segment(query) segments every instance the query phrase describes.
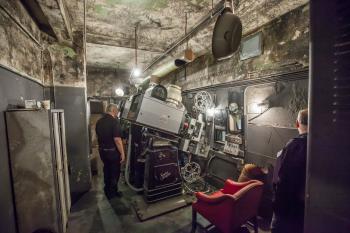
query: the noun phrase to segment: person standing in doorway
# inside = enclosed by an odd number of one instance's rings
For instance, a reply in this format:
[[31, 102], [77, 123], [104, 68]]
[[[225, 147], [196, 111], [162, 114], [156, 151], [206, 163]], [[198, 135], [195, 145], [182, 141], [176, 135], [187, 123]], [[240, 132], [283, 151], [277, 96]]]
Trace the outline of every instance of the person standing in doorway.
[[121, 194], [118, 190], [118, 182], [119, 180], [121, 163], [123, 163], [125, 159], [125, 155], [121, 136], [121, 129], [119, 121], [117, 117], [119, 111], [117, 105], [113, 104], [109, 104], [106, 109], [106, 113], [96, 124], [96, 134], [98, 139], [99, 149], [99, 153], [104, 166], [103, 168], [104, 176], [104, 192], [108, 199], [112, 198], [115, 196], [121, 196]]
[[283, 150], [278, 153], [273, 178], [274, 196], [274, 200], [273, 204], [274, 208], [274, 213], [271, 225], [271, 233], [303, 233], [304, 218], [306, 170], [307, 148], [308, 122], [308, 109], [299, 111], [296, 123], [297, 128], [299, 132], [299, 135], [287, 143]]

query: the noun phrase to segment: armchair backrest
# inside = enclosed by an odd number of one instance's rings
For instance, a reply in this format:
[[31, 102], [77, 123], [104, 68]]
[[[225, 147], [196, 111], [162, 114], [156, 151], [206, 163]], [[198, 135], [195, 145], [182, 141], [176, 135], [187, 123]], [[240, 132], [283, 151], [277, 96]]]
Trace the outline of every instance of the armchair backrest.
[[229, 194], [232, 195], [239, 191], [240, 190], [248, 185], [257, 181], [258, 180], [251, 180], [244, 182], [236, 182], [229, 179], [228, 178], [225, 182], [223, 189], [220, 190], [225, 194]]
[[233, 208], [233, 212], [231, 218], [234, 224], [233, 229], [241, 225], [250, 219], [257, 215], [257, 213], [261, 198], [263, 189], [263, 183], [254, 179], [254, 182], [251, 182], [247, 185], [236, 192], [233, 196], [235, 200]]
[[263, 190], [263, 183], [256, 180], [247, 181], [249, 182], [238, 183], [231, 180], [226, 180], [224, 188], [217, 192], [209, 196], [202, 193], [196, 193], [197, 201], [192, 205], [195, 210], [206, 218], [224, 233], [231, 233], [247, 221], [256, 216]]

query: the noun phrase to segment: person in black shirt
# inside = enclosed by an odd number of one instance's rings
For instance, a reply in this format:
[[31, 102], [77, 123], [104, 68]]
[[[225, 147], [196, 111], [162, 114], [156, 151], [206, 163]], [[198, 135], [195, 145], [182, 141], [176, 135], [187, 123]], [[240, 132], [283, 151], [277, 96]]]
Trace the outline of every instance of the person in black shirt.
[[308, 120], [308, 110], [304, 109], [299, 112], [296, 124], [299, 132], [299, 135], [287, 143], [283, 150], [278, 153], [273, 176], [274, 196], [273, 206], [274, 208], [274, 214], [271, 226], [271, 233], [302, 233], [303, 231], [304, 210], [305, 194], [306, 166], [307, 148]]
[[106, 113], [102, 118], [97, 121], [96, 126], [96, 132], [98, 140], [100, 157], [103, 162], [104, 166], [103, 170], [104, 172], [104, 183], [105, 185], [104, 190], [106, 195], [109, 199], [115, 196], [120, 194], [118, 191], [118, 182], [120, 174], [120, 169], [121, 163], [123, 163], [125, 159], [124, 149], [121, 137], [121, 131], [120, 124], [118, 119], [116, 119], [118, 114], [118, 107], [113, 104], [109, 104]]

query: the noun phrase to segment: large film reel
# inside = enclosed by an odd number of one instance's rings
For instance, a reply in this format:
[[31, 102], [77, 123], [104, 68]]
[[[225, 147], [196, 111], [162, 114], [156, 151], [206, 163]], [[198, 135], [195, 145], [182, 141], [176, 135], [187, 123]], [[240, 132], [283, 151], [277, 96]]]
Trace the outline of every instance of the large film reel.
[[186, 164], [181, 170], [182, 175], [184, 180], [189, 183], [192, 183], [196, 181], [200, 178], [201, 169], [199, 164], [194, 162], [190, 162]]
[[197, 93], [194, 98], [194, 105], [199, 111], [203, 113], [212, 106], [213, 102], [211, 95], [206, 91], [201, 91]]

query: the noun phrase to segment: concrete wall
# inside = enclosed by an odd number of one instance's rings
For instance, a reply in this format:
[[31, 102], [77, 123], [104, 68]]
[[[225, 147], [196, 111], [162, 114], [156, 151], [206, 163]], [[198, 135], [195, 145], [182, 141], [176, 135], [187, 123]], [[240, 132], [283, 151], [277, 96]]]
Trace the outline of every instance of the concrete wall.
[[52, 68], [48, 66], [45, 73], [52, 73], [52, 79], [45, 79], [46, 90], [50, 97], [56, 108], [65, 110], [68, 161], [71, 169], [70, 180], [70, 185], [73, 203], [83, 194], [90, 189], [91, 183], [91, 176], [89, 166], [89, 145], [87, 124], [87, 111], [86, 106], [87, 102], [86, 91], [86, 70], [85, 47], [84, 37], [81, 31], [73, 32], [74, 43], [71, 47], [64, 44], [54, 43], [48, 45], [48, 50], [51, 55]]
[[28, 78], [46, 86], [63, 86], [86, 87], [86, 78], [85, 37], [83, 31], [83, 27], [73, 31], [71, 41], [58, 41], [41, 31], [20, 2], [19, 0], [8, 1], [4, 0], [0, 0], [0, 65], [7, 68]]
[[15, 233], [16, 226], [15, 223], [15, 216], [11, 186], [10, 171], [8, 157], [8, 152], [6, 136], [6, 126], [4, 118], [4, 112], [8, 108], [8, 104], [13, 105], [21, 104], [23, 99], [32, 99], [43, 100], [43, 87], [39, 84], [3, 68], [0, 67], [0, 139], [0, 185], [1, 189], [0, 194], [0, 228], [2, 233]]
[[51, 56], [52, 67], [51, 68], [53, 76], [52, 77], [53, 81], [47, 79], [45, 85], [59, 86], [80, 87], [86, 87], [86, 69], [85, 46], [85, 38], [82, 31], [75, 31], [73, 34], [73, 42], [71, 45], [62, 43], [52, 43], [48, 44], [47, 48]]
[[277, 18], [261, 28], [257, 28], [254, 34], [260, 32], [262, 35], [263, 53], [259, 56], [244, 60], [240, 60], [239, 50], [236, 52], [232, 58], [221, 61], [215, 61], [210, 53], [200, 57], [186, 67], [187, 78], [184, 78], [184, 72], [180, 71], [174, 72], [164, 79], [163, 84], [174, 83], [180, 86], [185, 90], [188, 90], [222, 83], [226, 83], [238, 80], [260, 78], [268, 75], [282, 73], [299, 70], [308, 67], [309, 57], [309, 5], [304, 5]]
[[[45, 73], [45, 86], [48, 87], [51, 99], [54, 102], [55, 108], [64, 109], [66, 122], [67, 146], [68, 161], [71, 169], [70, 180], [70, 185], [73, 203], [83, 194], [90, 189], [91, 183], [91, 175], [89, 165], [89, 150], [87, 110], [86, 107], [87, 103], [86, 88], [86, 75], [85, 36], [83, 31], [73, 31], [73, 42], [71, 45], [62, 43], [48, 43], [47, 50], [51, 57], [51, 68], [50, 63], [46, 66]], [[51, 79], [49, 74], [52, 74]]]
[[41, 52], [42, 48], [41, 35], [40, 31], [34, 22], [30, 17], [22, 5], [19, 0], [8, 1], [2, 0], [0, 2], [0, 65], [4, 66], [36, 81], [41, 83], [42, 79], [42, 65]]
[[130, 70], [115, 69], [97, 68], [92, 67], [88, 67], [87, 72], [87, 96], [90, 97], [94, 96], [97, 97], [112, 97], [116, 96], [115, 91], [116, 88], [122, 88], [127, 95], [129, 91], [129, 82]]
[[8, 107], [9, 104], [14, 105], [21, 104], [24, 99], [36, 99], [41, 100], [43, 97], [43, 88], [40, 84], [42, 80], [42, 75], [41, 44], [40, 31], [19, 1], [0, 1], [0, 67], [0, 105], [0, 174], [0, 185], [1, 189], [0, 196], [0, 226], [1, 232], [8, 233], [16, 233], [15, 214], [11, 186], [10, 171], [9, 167], [8, 154], [4, 116], [4, 112]]
[[90, 167], [88, 158], [89, 152], [89, 144], [87, 122], [86, 88], [82, 87], [76, 87], [60, 86], [55, 88], [55, 104], [56, 108], [65, 110], [65, 118], [68, 160], [70, 168], [70, 182], [72, 201], [74, 202], [85, 192], [90, 189], [91, 181]]
[[[0, 112], [6, 111], [9, 103], [17, 103], [25, 99], [34, 99], [41, 100], [45, 97], [57, 103], [56, 107], [62, 108], [67, 112], [65, 121], [75, 125], [74, 130], [67, 130], [67, 145], [69, 151], [68, 157], [72, 171], [71, 178], [71, 190], [74, 194], [88, 191], [91, 185], [88, 158], [88, 148], [86, 104], [86, 77], [85, 38], [83, 34], [84, 28], [74, 28], [72, 35], [72, 40], [68, 41], [57, 40], [42, 32], [28, 13], [19, 0], [8, 1], [0, 0], [0, 66], [6, 69], [1, 68], [0, 77]], [[0, 196], [1, 207], [0, 212], [0, 226], [1, 232], [10, 233], [15, 233], [15, 224], [11, 193], [11, 185], [6, 144], [5, 124], [3, 120], [3, 113], [0, 117], [0, 169], [1, 173], [0, 182], [1, 189]], [[80, 134], [80, 140], [70, 140]], [[63, 96], [55, 95], [58, 93], [67, 93]], [[76, 108], [80, 111], [72, 111]]]

